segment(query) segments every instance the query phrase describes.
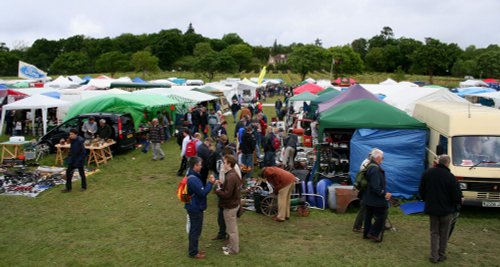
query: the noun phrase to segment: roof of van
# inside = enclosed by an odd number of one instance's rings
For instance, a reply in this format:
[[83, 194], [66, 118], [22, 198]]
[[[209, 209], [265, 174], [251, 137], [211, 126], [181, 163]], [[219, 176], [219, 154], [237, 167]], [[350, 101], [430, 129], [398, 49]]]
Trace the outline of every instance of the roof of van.
[[449, 136], [470, 135], [496, 135], [500, 136], [500, 124], [496, 122], [500, 121], [500, 110], [488, 107], [465, 103], [453, 102], [417, 102], [413, 116], [418, 119], [426, 123], [428, 127], [436, 130]]

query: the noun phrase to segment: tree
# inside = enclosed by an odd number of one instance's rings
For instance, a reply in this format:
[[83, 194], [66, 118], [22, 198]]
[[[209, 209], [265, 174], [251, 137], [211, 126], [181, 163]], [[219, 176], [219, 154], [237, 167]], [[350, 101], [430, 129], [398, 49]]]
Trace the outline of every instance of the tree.
[[95, 65], [97, 70], [103, 72], [109, 72], [112, 78], [117, 71], [126, 71], [131, 69], [130, 62], [127, 55], [122, 53], [118, 51], [111, 51], [113, 52], [108, 52], [101, 55], [97, 60]]
[[0, 51], [0, 76], [13, 76], [17, 75], [18, 67], [18, 63], [19, 57], [12, 51]]
[[193, 28], [191, 21], [188, 26], [188, 28], [184, 34], [185, 35], [189, 34], [193, 34], [195, 33], [194, 26]]
[[51, 41], [41, 38], [43, 39], [37, 39], [33, 44], [26, 52], [26, 61], [31, 64], [35, 65], [39, 68], [43, 70], [47, 70], [58, 56], [60, 53], [62, 46], [62, 42], [56, 41]]
[[328, 65], [327, 63], [328, 54], [325, 49], [314, 45], [299, 45], [294, 47], [292, 52], [289, 57], [288, 63], [291, 69], [295, 72], [301, 74], [301, 79], [304, 80], [307, 74], [312, 71], [317, 70], [323, 69]]
[[426, 38], [425, 45], [416, 50], [413, 56], [414, 60], [414, 64], [411, 68], [422, 71], [429, 75], [429, 81], [432, 85], [433, 81], [433, 77], [436, 73], [446, 71], [449, 61], [447, 53], [447, 45], [443, 43], [438, 40], [431, 38]]
[[50, 73], [68, 75], [82, 73], [87, 73], [89, 69], [89, 56], [84, 52], [80, 52], [72, 51], [70, 52], [65, 52], [59, 55], [54, 61], [50, 67]]
[[352, 49], [359, 54], [360, 54], [361, 57], [364, 61], [364, 59], [366, 55], [368, 46], [368, 42], [366, 39], [362, 38], [355, 39], [351, 44]]
[[194, 56], [184, 56], [176, 61], [173, 66], [174, 66], [175, 69], [181, 71], [189, 71], [193, 70], [197, 60]]
[[214, 51], [212, 48], [210, 43], [206, 42], [200, 42], [202, 43], [197, 43], [193, 51], [193, 56], [198, 57], [214, 52]]
[[222, 38], [222, 41], [226, 43], [228, 46], [231, 45], [241, 44], [244, 43], [243, 39], [236, 33], [227, 33], [229, 34], [225, 34]]
[[237, 70], [238, 66], [236, 62], [234, 61], [233, 57], [226, 52], [211, 52], [197, 58], [195, 65], [195, 70], [201, 73], [206, 76], [210, 82], [214, 77], [216, 72], [222, 72], [231, 73]]
[[321, 47], [322, 47], [322, 40], [318, 38], [316, 38], [314, 42], [314, 45]]
[[234, 60], [237, 63], [238, 67], [238, 71], [241, 72], [242, 70], [247, 68], [250, 63], [252, 59], [252, 50], [250, 46], [246, 44], [237, 44], [235, 45], [231, 45], [225, 50]]
[[76, 35], [65, 39], [61, 39], [62, 45], [62, 52], [69, 52], [73, 51], [78, 52], [82, 51], [85, 45], [85, 36], [83, 35]]
[[183, 39], [183, 35], [181, 31], [177, 29], [172, 29], [168, 30], [163, 30], [158, 33], [152, 37], [151, 46], [153, 56], [154, 54], [159, 60], [159, 65], [162, 69], [166, 70], [171, 68], [174, 62], [180, 58], [186, 55], [186, 47]]
[[493, 77], [500, 77], [500, 49], [487, 49], [490, 50], [483, 53], [479, 56], [477, 58], [477, 66], [478, 70], [480, 70], [479, 76], [480, 78]]
[[0, 52], [8, 52], [9, 50], [9, 49], [6, 45], [6, 43], [2, 42], [0, 42]]
[[458, 59], [455, 63], [451, 69], [451, 74], [456, 77], [474, 76], [478, 77], [477, 67], [477, 63], [476, 61], [471, 59], [467, 60], [463, 59]]
[[261, 46], [256, 46], [252, 47], [252, 53], [256, 59], [257, 58], [261, 63], [267, 63], [268, 59], [269, 59], [270, 51], [271, 51], [270, 48], [265, 47]]
[[328, 50], [330, 54], [330, 58], [332, 58], [337, 62], [341, 62], [341, 64], [337, 64], [333, 67], [335, 67], [335, 74], [339, 73], [352, 74], [360, 73], [363, 71], [364, 65], [360, 55], [353, 50], [348, 44], [344, 46], [338, 46], [329, 48]]
[[149, 51], [138, 51], [132, 55], [131, 63], [134, 68], [136, 72], [142, 72], [142, 76], [143, 80], [145, 77], [145, 73], [148, 72], [154, 73], [159, 71], [159, 65], [158, 67], [159, 60], [156, 56], [152, 55]]
[[380, 47], [374, 47], [376, 48], [371, 48], [367, 53], [365, 57], [365, 62], [366, 66], [369, 70], [374, 71], [384, 72], [386, 68], [385, 64], [385, 60], [384, 49]]

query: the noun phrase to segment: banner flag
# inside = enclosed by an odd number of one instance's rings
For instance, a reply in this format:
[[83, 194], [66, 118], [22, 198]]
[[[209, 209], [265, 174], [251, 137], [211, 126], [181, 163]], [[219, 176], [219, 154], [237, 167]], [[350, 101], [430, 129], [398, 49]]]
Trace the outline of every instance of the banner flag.
[[46, 79], [47, 77], [47, 73], [39, 69], [35, 66], [24, 62], [23, 61], [19, 61], [18, 72], [18, 77], [28, 79]]
[[266, 66], [263, 66], [262, 70], [261, 71], [259, 76], [257, 85], [261, 85], [262, 82], [266, 73]]

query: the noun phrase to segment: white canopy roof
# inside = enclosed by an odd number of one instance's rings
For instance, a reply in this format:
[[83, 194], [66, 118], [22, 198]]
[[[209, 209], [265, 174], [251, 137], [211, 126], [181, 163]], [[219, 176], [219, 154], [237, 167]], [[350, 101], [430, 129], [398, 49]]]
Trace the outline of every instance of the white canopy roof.
[[489, 85], [483, 81], [479, 80], [472, 80], [470, 79], [463, 82], [460, 82], [459, 86], [461, 87], [459, 88], [474, 87], [489, 87]]
[[381, 85], [393, 85], [398, 83], [394, 80], [390, 78], [386, 79], [385, 81], [378, 83]]
[[[42, 109], [42, 116], [44, 135], [47, 131], [47, 109], [52, 108], [66, 106], [70, 104], [69, 102], [38, 94], [23, 99], [10, 104], [4, 105], [2, 109], [2, 113], [0, 125], [0, 134], [2, 133], [5, 117], [6, 110], [18, 110], [27, 109], [31, 110]], [[32, 122], [34, 126], [35, 120], [35, 116], [32, 116], [33, 121]], [[34, 134], [35, 127], [33, 127], [33, 136]]]
[[159, 80], [155, 80], [149, 81], [149, 83], [158, 84], [167, 84], [172, 86], [176, 86], [177, 84], [166, 79], [157, 79]]
[[184, 86], [179, 87], [181, 88], [154, 88], [135, 91], [131, 93], [138, 94], [154, 94], [166, 96], [173, 95], [179, 96], [183, 98], [191, 100], [196, 103], [214, 100], [218, 98], [215, 96], [200, 92], [191, 90], [192, 88]]
[[381, 95], [386, 96], [382, 99], [387, 103], [404, 111], [411, 115], [412, 115], [416, 102], [423, 101], [427, 102], [446, 101], [463, 102], [468, 104], [468, 101], [448, 91], [447, 89], [441, 88], [413, 87], [406, 87], [399, 84], [395, 85], [365, 84], [361, 84], [361, 86], [376, 95]]
[[44, 93], [59, 91], [60, 91], [60, 89], [52, 88], [15, 88], [17, 89], [12, 89], [18, 92], [23, 93], [30, 96], [43, 94]]
[[44, 86], [46, 88], [69, 88], [77, 85], [78, 84], [65, 77], [61, 76], [58, 77], [58, 78], [53, 81], [45, 83]]
[[494, 101], [496, 109], [500, 107], [500, 92], [488, 92], [486, 93], [478, 93], [466, 94], [466, 96], [469, 96], [478, 97], [491, 99]]
[[310, 77], [306, 79], [305, 78], [305, 82], [310, 83], [314, 83], [317, 81]]
[[332, 85], [330, 80], [319, 80], [315, 83], [318, 85], [326, 89], [326, 88], [331, 87], [333, 87], [333, 85]]

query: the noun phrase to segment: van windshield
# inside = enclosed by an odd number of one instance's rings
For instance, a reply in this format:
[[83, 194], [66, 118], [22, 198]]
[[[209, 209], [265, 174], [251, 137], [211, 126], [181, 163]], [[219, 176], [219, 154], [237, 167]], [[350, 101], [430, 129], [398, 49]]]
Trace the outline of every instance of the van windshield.
[[500, 136], [459, 136], [452, 138], [452, 157], [453, 165], [458, 166], [473, 166], [477, 165], [477, 167], [491, 167], [500, 168]]

